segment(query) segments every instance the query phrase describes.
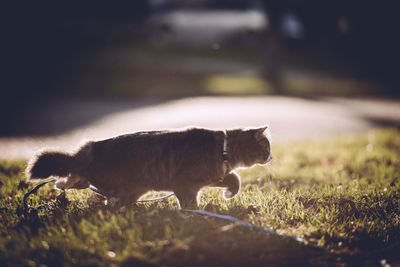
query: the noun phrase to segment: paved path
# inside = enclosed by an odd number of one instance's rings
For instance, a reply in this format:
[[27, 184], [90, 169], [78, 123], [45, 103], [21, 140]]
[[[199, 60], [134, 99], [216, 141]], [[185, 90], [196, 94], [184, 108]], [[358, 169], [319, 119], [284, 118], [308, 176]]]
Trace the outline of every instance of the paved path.
[[[0, 159], [25, 159], [31, 157], [35, 150], [50, 146], [68, 150], [75, 149], [84, 139], [97, 140], [134, 131], [167, 128], [175, 128], [193, 125], [211, 128], [230, 128], [238, 126], [245, 127], [268, 124], [271, 128], [273, 139], [278, 142], [307, 139], [324, 138], [347, 134], [364, 132], [374, 128], [393, 125], [400, 125], [400, 100], [376, 100], [333, 98], [307, 99], [273, 96], [256, 96], [252, 97], [201, 97], [180, 99], [149, 104], [104, 102], [97, 101], [58, 104], [36, 115], [36, 126], [45, 128], [41, 136], [7, 137], [0, 137]], [[53, 130], [46, 133], [46, 127]], [[62, 132], [53, 133], [62, 128]], [[26, 132], [30, 133], [28, 124]], [[96, 113], [98, 116], [89, 116]]]

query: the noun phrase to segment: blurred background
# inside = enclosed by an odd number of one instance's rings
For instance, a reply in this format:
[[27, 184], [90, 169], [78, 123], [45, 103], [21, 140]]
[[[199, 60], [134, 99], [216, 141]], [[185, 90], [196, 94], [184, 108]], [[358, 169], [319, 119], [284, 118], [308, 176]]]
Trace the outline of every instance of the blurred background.
[[[1, 120], [0, 133], [2, 137], [23, 136], [45, 136], [59, 134], [102, 118], [108, 114], [155, 105], [176, 99], [201, 96], [238, 96], [242, 97], [289, 96], [311, 99], [320, 97], [385, 98], [398, 98], [400, 79], [398, 74], [399, 48], [398, 28], [400, 24], [395, 1], [351, 0], [322, 1], [312, 0], [195, 0], [191, 1], [171, 0], [109, 1], [101, 0], [88, 1], [17, 1], [4, 6], [3, 59], [4, 76], [1, 87]], [[184, 111], [175, 116], [185, 115]]]

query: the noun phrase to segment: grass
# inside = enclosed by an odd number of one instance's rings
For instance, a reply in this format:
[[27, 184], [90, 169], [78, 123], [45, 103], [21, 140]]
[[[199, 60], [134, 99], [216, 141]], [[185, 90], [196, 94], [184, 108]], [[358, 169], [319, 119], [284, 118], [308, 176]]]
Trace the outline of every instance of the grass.
[[[283, 144], [273, 144], [274, 160], [270, 166], [240, 170], [243, 186], [239, 195], [228, 201], [223, 200], [219, 189], [205, 189], [201, 201], [201, 208], [216, 208], [218, 213], [234, 216], [246, 222], [287, 234], [298, 236], [328, 249], [329, 253], [309, 248], [291, 240], [254, 231], [222, 220], [188, 213], [177, 210], [175, 198], [159, 202], [136, 204], [127, 207], [89, 206], [85, 200], [90, 192], [73, 190], [67, 192], [68, 201], [59, 198], [57, 206], [38, 213], [26, 214], [21, 207], [21, 199], [28, 189], [23, 182], [26, 162], [1, 162], [0, 170], [0, 265], [52, 266], [85, 265], [98, 266], [207, 265], [211, 266], [220, 265], [377, 265], [387, 262], [393, 265], [400, 264], [400, 196], [400, 130], [386, 129], [360, 135], [315, 142], [311, 141]], [[59, 193], [47, 185], [31, 198], [33, 205], [56, 198]]]

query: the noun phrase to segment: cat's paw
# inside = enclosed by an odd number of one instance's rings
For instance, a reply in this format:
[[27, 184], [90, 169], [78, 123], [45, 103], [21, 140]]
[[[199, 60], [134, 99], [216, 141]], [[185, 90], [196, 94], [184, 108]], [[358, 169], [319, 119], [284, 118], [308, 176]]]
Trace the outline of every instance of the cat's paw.
[[102, 196], [99, 195], [93, 192], [92, 193], [88, 198], [86, 203], [90, 206], [105, 205], [106, 200], [107, 199]]
[[59, 190], [63, 190], [68, 189], [68, 185], [67, 182], [68, 182], [67, 178], [61, 178], [57, 179], [57, 180], [55, 184], [55, 189]]
[[223, 198], [226, 200], [231, 199], [235, 194], [228, 190], [225, 190], [223, 193]]

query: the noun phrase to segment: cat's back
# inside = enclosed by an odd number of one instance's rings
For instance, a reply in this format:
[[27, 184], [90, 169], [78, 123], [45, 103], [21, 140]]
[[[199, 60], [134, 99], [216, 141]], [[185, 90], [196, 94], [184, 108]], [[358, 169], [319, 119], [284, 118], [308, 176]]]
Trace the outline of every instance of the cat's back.
[[126, 134], [103, 140], [95, 142], [91, 142], [90, 146], [93, 154], [95, 155], [103, 153], [112, 153], [114, 156], [129, 153], [127, 154], [139, 153], [141, 154], [147, 151], [151, 153], [157, 150], [171, 150], [192, 149], [206, 147], [214, 144], [219, 141], [215, 140], [222, 135], [220, 132], [202, 128], [186, 128], [188, 129], [176, 130], [144, 131]]
[[94, 142], [92, 142], [91, 146], [95, 153], [99, 151], [106, 150], [123, 149], [129, 147], [136, 146], [140, 146], [153, 144], [161, 139], [165, 135], [166, 131], [141, 131], [143, 132], [138, 132], [121, 135], [114, 137]]

